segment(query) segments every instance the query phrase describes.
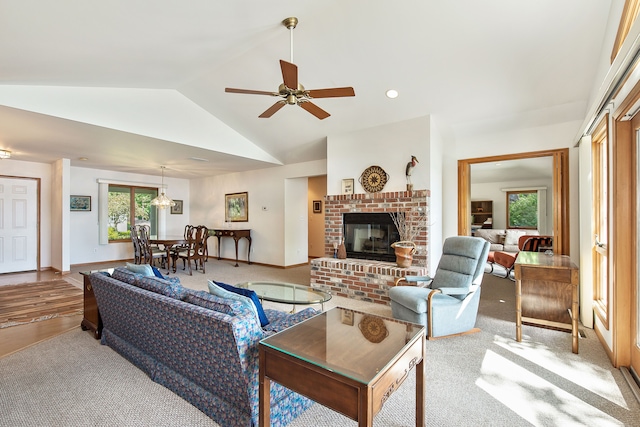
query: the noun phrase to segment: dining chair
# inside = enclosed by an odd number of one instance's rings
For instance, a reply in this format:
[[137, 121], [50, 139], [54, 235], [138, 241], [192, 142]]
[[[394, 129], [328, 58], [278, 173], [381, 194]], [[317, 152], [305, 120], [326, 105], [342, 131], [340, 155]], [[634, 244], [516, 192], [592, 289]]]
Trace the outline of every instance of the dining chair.
[[131, 226], [130, 234], [133, 246], [134, 252], [134, 264], [142, 264], [144, 259], [143, 249], [142, 248], [142, 243], [138, 231], [138, 226]]
[[160, 266], [164, 268], [165, 264], [167, 261], [166, 251], [163, 250], [158, 247], [151, 245], [150, 240], [150, 230], [149, 226], [145, 225], [136, 225], [138, 234], [140, 239], [142, 252], [144, 257], [144, 262], [149, 264], [153, 266], [156, 260], [160, 260]]
[[191, 226], [187, 238], [187, 248], [182, 250], [177, 253], [177, 257], [183, 260], [183, 270], [185, 270], [187, 265], [189, 266], [189, 274], [192, 275], [192, 269], [191, 262], [193, 260], [197, 271], [198, 269], [198, 263], [205, 274], [206, 247], [206, 243], [208, 236], [208, 228], [205, 226]]

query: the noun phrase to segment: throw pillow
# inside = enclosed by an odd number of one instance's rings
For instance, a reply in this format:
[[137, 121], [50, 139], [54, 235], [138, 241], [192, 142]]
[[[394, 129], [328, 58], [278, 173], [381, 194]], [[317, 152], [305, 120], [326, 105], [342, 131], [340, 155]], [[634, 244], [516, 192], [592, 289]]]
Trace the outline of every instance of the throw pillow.
[[506, 231], [506, 235], [504, 244], [507, 245], [518, 245], [518, 241], [520, 237], [528, 233], [524, 230], [518, 230], [510, 229]]
[[[257, 320], [261, 326], [266, 326], [269, 322], [269, 321], [265, 314], [261, 304], [254, 291], [255, 301], [249, 296], [240, 291], [236, 292], [230, 289], [232, 288], [237, 290], [241, 289], [219, 282], [208, 281], [208, 285], [210, 293], [219, 297], [233, 299], [241, 302], [255, 314]], [[259, 315], [261, 311], [262, 315]], [[244, 291], [249, 291], [245, 289]]]
[[187, 289], [187, 294], [183, 300], [184, 302], [199, 306], [211, 310], [230, 315], [236, 315], [243, 305], [238, 300], [224, 299], [205, 291], [198, 291]]
[[145, 276], [154, 276], [154, 273], [152, 267], [148, 264], [138, 264], [126, 263], [126, 268], [131, 271], [135, 273], [141, 274]]
[[187, 294], [186, 290], [182, 287], [180, 283], [174, 283], [152, 276], [143, 277], [136, 280], [135, 285], [143, 289], [170, 297], [176, 299], [182, 300]]
[[151, 266], [153, 272], [156, 278], [157, 277], [163, 279], [165, 279], [165, 277], [163, 276], [158, 268], [154, 266]]

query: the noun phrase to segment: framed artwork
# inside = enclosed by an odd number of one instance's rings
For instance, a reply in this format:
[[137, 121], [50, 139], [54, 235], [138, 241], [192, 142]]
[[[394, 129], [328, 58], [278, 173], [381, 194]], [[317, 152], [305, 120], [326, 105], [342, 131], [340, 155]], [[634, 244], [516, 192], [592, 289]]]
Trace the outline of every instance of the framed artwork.
[[346, 325], [353, 326], [354, 324], [354, 312], [351, 310], [342, 309], [341, 312], [341, 322]]
[[350, 179], [343, 179], [342, 182], [342, 194], [354, 194], [354, 179], [352, 178]]
[[248, 222], [248, 193], [246, 192], [239, 193], [227, 194], [225, 196], [225, 222]]
[[70, 195], [70, 211], [91, 211], [91, 196], [84, 196]]
[[183, 214], [183, 200], [178, 200], [174, 199], [175, 205], [171, 207], [170, 211], [171, 213], [172, 214]]
[[314, 200], [313, 203], [313, 212], [316, 213], [321, 213], [322, 211], [322, 201], [318, 200]]

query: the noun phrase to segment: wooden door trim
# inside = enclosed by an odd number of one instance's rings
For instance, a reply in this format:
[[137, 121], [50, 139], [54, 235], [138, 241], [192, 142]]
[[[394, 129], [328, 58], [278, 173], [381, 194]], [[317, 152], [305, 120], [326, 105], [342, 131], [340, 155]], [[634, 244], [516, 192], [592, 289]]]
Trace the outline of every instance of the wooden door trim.
[[458, 235], [471, 235], [470, 225], [471, 221], [470, 204], [470, 169], [472, 164], [544, 157], [552, 157], [553, 163], [553, 211], [554, 249], [556, 253], [569, 255], [570, 251], [569, 206], [569, 148], [548, 150], [502, 155], [458, 160]]

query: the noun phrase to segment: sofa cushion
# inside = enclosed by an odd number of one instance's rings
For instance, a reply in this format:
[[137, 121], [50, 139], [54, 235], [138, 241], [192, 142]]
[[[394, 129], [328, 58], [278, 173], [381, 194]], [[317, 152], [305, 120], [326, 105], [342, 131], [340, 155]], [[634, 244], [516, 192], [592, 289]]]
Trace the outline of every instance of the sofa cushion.
[[298, 312], [291, 314], [287, 314], [281, 317], [277, 320], [268, 325], [265, 329], [268, 331], [279, 332], [302, 321], [314, 316], [318, 314], [319, 312], [313, 308], [310, 307]]
[[134, 285], [137, 279], [145, 276], [134, 272], [130, 270], [125, 267], [118, 267], [113, 270], [112, 277], [115, 279], [126, 283], [132, 285]]
[[190, 289], [186, 289], [186, 294], [182, 301], [229, 315], [237, 315], [244, 312], [243, 307], [245, 306], [241, 302], [234, 300], [217, 297], [206, 291], [197, 291]]
[[177, 283], [151, 276], [152, 277], [140, 277], [135, 281], [134, 285], [146, 290], [167, 296], [173, 298], [182, 300], [186, 296], [186, 292], [180, 283]]
[[126, 263], [126, 268], [131, 271], [135, 273], [141, 274], [144, 276], [153, 276], [155, 275], [151, 265], [147, 264], [138, 264]]
[[479, 237], [484, 239], [492, 244], [503, 244], [502, 237], [505, 233], [505, 229], [479, 229], [474, 232], [475, 237]]
[[266, 326], [269, 322], [269, 320], [265, 314], [256, 292], [245, 289], [239, 288], [220, 282], [208, 281], [209, 290], [211, 294], [224, 298], [228, 298], [237, 300], [248, 306], [255, 314], [257, 319], [262, 327]]
[[507, 229], [506, 233], [504, 245], [505, 246], [504, 250], [508, 252], [516, 252], [520, 250], [518, 246], [519, 240], [520, 237], [526, 235], [539, 235], [538, 230]]

